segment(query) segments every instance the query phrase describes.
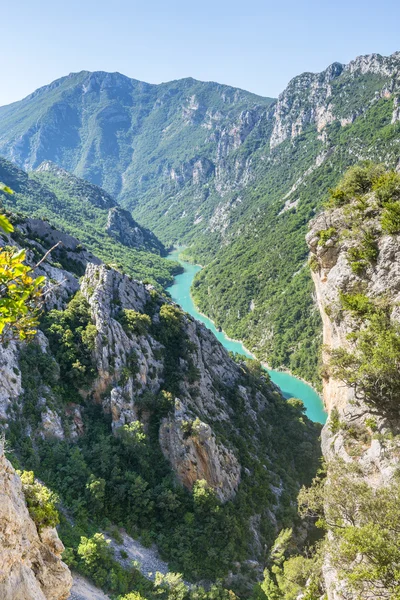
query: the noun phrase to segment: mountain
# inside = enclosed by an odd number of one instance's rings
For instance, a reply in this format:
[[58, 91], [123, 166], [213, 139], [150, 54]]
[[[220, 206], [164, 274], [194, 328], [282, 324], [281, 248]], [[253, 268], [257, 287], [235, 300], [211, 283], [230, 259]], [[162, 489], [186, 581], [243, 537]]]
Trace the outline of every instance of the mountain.
[[[193, 190], [201, 189], [222, 165], [227, 154], [242, 143], [273, 101], [239, 89], [214, 83], [203, 83], [190, 78], [158, 85], [151, 85], [131, 79], [117, 73], [81, 72], [60, 79], [38, 90], [24, 100], [0, 109], [0, 153], [23, 168], [32, 170], [45, 160], [51, 160], [75, 174], [103, 187], [131, 209], [138, 204], [159, 207], [152, 218], [153, 223], [169, 209], [169, 218], [158, 224], [164, 240], [173, 239], [190, 231], [191, 223], [187, 219], [179, 220], [185, 210], [189, 212], [186, 203], [207, 204], [208, 191], [204, 189], [198, 198], [192, 199]], [[188, 180], [193, 182], [179, 199], [175, 199], [176, 193]]]
[[306, 263], [308, 251], [304, 241], [307, 224], [319, 208], [330, 187], [334, 186], [347, 166], [364, 159], [379, 160], [394, 168], [400, 157], [399, 52], [387, 57], [372, 55], [359, 57], [347, 65], [335, 63], [319, 74], [305, 73], [293, 79], [277, 100], [262, 98], [234, 88], [188, 79], [152, 86], [115, 74], [82, 72], [47, 85], [22, 101], [0, 109], [0, 152], [21, 166], [34, 169], [44, 160], [51, 160], [112, 192], [125, 208], [132, 209], [135, 218], [156, 233], [164, 243], [175, 241], [187, 246], [186, 255], [205, 266], [194, 282], [193, 295], [199, 307], [232, 337], [240, 338], [256, 355], [274, 367], [289, 367], [291, 371], [317, 383], [317, 358], [321, 340], [321, 320], [315, 307], [311, 278]]
[[[6, 433], [12, 460], [31, 472], [59, 496], [63, 508], [59, 533], [66, 547], [65, 560], [115, 595], [130, 591], [128, 584], [142, 585], [135, 569], [122, 574], [108, 562], [107, 551], [94, 554], [104, 529], [115, 531], [116, 525], [150, 546], [154, 541], [171, 568], [193, 581], [223, 579], [226, 585], [248, 591], [263, 571], [265, 546], [270, 546], [280, 526], [295, 526], [299, 546], [308, 534], [296, 515], [295, 501], [300, 485], [310, 483], [319, 463], [319, 425], [308, 420], [300, 400], [286, 400], [257, 362], [251, 360], [235, 361], [207, 328], [192, 318], [151, 286], [137, 281], [107, 265], [86, 251], [78, 240], [40, 219], [13, 217], [15, 232], [3, 237], [2, 246], [26, 247], [28, 263], [34, 265], [56, 238], [64, 241], [37, 267], [37, 274], [46, 276], [45, 309], [38, 334], [30, 343], [0, 343], [0, 423]], [[155, 598], [147, 586], [145, 597]]]
[[36, 171], [28, 174], [5, 159], [0, 158], [0, 181], [5, 182], [14, 192], [13, 196], [0, 191], [0, 196], [3, 204], [10, 209], [20, 211], [26, 215], [45, 218], [66, 233], [79, 235], [82, 242], [105, 261], [121, 265], [127, 273], [140, 279], [148, 279], [160, 286], [165, 286], [172, 282], [174, 273], [179, 272], [179, 265], [163, 258], [166, 253], [165, 247], [150, 231], [138, 225], [129, 212], [121, 208], [109, 194], [100, 188], [67, 172], [63, 169], [48, 161], [41, 164]]

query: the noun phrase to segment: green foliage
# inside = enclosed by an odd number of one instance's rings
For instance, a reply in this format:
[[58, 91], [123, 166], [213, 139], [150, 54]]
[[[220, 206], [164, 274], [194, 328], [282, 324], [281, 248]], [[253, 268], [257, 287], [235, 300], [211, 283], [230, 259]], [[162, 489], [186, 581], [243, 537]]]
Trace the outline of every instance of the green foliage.
[[375, 262], [378, 256], [378, 249], [376, 237], [371, 230], [364, 231], [360, 241], [357, 241], [357, 245], [350, 247], [347, 253], [347, 257], [353, 272], [358, 275], [362, 275], [369, 264]]
[[391, 170], [383, 173], [379, 178], [374, 181], [373, 188], [377, 199], [381, 206], [385, 206], [386, 204], [395, 202], [400, 200], [400, 175], [396, 172]]
[[340, 419], [339, 413], [337, 409], [333, 408], [330, 413], [329, 418], [329, 429], [333, 436], [334, 435], [340, 431], [343, 425]]
[[132, 309], [123, 309], [118, 317], [118, 319], [121, 323], [124, 329], [128, 333], [132, 333], [138, 335], [145, 335], [149, 329], [151, 325], [151, 318], [146, 314], [138, 312]]
[[35, 523], [38, 530], [48, 527], [55, 527], [59, 522], [59, 517], [56, 505], [58, 499], [56, 495], [45, 486], [35, 480], [33, 471], [18, 471], [22, 484], [22, 488], [30, 515]]
[[[137, 588], [142, 591], [151, 590], [152, 586], [150, 582], [147, 582], [137, 569], [133, 567], [127, 569], [122, 567], [115, 558], [113, 550], [110, 548], [109, 543], [101, 533], [96, 533], [90, 537], [82, 536], [76, 552], [73, 557], [73, 565], [81, 572], [88, 577], [99, 587], [112, 594], [113, 596], [126, 593]], [[64, 558], [69, 558], [71, 554], [67, 554]], [[136, 597], [140, 598], [140, 591]]]
[[[81, 73], [64, 79], [19, 103], [1, 109], [0, 130], [3, 152], [17, 156], [21, 163], [35, 164], [34, 145], [20, 146], [19, 141], [37, 126], [36, 135], [45, 141], [46, 158], [53, 159], [118, 196], [122, 204], [133, 210], [139, 221], [154, 230], [166, 244], [175, 241], [188, 245], [187, 256], [206, 266], [195, 282], [194, 293], [197, 305], [231, 336], [242, 340], [258, 357], [275, 367], [283, 366], [317, 384], [317, 359], [320, 347], [321, 322], [313, 302], [313, 288], [306, 268], [307, 250], [304, 239], [308, 223], [318, 210], [330, 189], [334, 189], [345, 170], [360, 156], [395, 167], [399, 154], [399, 122], [392, 123], [393, 98], [382, 97], [382, 90], [391, 84], [391, 75], [380, 73], [340, 70], [329, 76], [333, 122], [326, 125], [322, 136], [313, 122], [296, 136], [270, 148], [273, 120], [265, 116], [272, 100], [214, 83], [203, 83], [188, 79], [150, 87], [117, 75]], [[104, 214], [83, 220], [82, 213], [92, 209], [80, 197], [62, 218], [71, 233], [76, 214], [82, 220], [74, 228], [81, 230], [89, 247], [108, 262], [120, 262], [136, 277], [143, 278], [143, 271], [150, 270], [159, 283], [171, 280], [171, 272], [166, 273], [164, 263], [153, 266], [148, 256], [128, 255], [124, 249], [109, 246], [104, 229]], [[379, 169], [366, 169], [364, 164], [347, 177], [344, 190], [338, 190], [334, 202], [347, 202], [349, 193], [359, 195], [380, 179]], [[289, 125], [315, 109], [302, 79], [300, 85], [290, 84], [286, 92], [290, 112], [285, 116]], [[242, 128], [242, 115], [254, 113], [253, 126], [246, 127], [239, 146], [228, 143], [221, 163], [217, 142], [220, 129]], [[221, 204], [221, 180], [224, 184], [223, 202], [227, 212], [227, 228], [209, 228], [209, 221]], [[60, 138], [53, 124], [60, 104], [69, 107], [62, 125], [68, 133]], [[54, 186], [51, 173], [39, 173], [31, 177], [32, 185]], [[91, 85], [91, 78], [109, 79], [100, 101]], [[54, 220], [57, 212], [50, 197], [37, 210], [50, 211]], [[112, 122], [104, 116], [111, 110], [116, 118]], [[71, 194], [60, 196], [62, 206]], [[195, 98], [195, 106], [189, 107], [188, 98]], [[89, 89], [83, 101], [82, 89]], [[210, 121], [210, 113], [219, 117]], [[66, 187], [58, 181], [57, 188]]]
[[383, 176], [384, 170], [384, 166], [370, 162], [356, 165], [347, 170], [338, 186], [334, 189], [330, 191], [330, 196], [327, 207], [338, 207], [348, 203], [356, 197], [367, 193], [374, 189]]
[[[4, 342], [13, 339], [25, 340], [31, 338], [36, 334], [40, 309], [43, 301], [43, 288], [45, 277], [32, 277], [32, 268], [24, 263], [26, 258], [26, 250], [0, 248], [0, 341]], [[4, 232], [9, 233], [13, 231], [13, 227], [8, 219], [4, 215], [0, 215], [0, 227]], [[4, 185], [2, 190], [6, 191]]]
[[329, 229], [319, 231], [318, 234], [319, 239], [318, 241], [318, 245], [323, 246], [325, 245], [327, 241], [335, 237], [336, 237], [337, 233], [336, 229], [333, 227], [327, 228]]
[[296, 600], [300, 597], [306, 600], [314, 600], [321, 597], [323, 591], [321, 565], [322, 567], [322, 555], [319, 547], [315, 548], [311, 556], [294, 555], [290, 557], [290, 546], [292, 538], [292, 529], [284, 529], [280, 533], [271, 549], [268, 559], [268, 566], [264, 572], [264, 579], [262, 583], [257, 585], [253, 594], [254, 600]]
[[302, 514], [320, 518], [318, 524], [329, 532], [326, 551], [329, 552], [330, 561], [338, 570], [339, 576], [355, 594], [358, 599], [374, 595], [379, 596], [382, 588], [390, 599], [398, 599], [400, 564], [400, 514], [398, 508], [400, 500], [400, 484], [397, 477], [389, 485], [375, 489], [370, 487], [356, 465], [337, 459], [328, 465], [329, 478], [317, 477], [309, 490], [301, 490], [299, 501]]
[[90, 306], [80, 291], [70, 301], [65, 310], [52, 310], [44, 317], [43, 328], [49, 340], [54, 355], [61, 368], [62, 375], [61, 380], [71, 386], [77, 388], [89, 385], [95, 374], [92, 358], [92, 352], [94, 348], [97, 331], [91, 320]]
[[[139, 280], [149, 280], [159, 288], [172, 283], [174, 274], [181, 272], [178, 264], [163, 258], [165, 250], [157, 238], [148, 231], [142, 228], [144, 245], [138, 248], [130, 247], [106, 232], [109, 207], [115, 205], [115, 201], [103, 190], [81, 179], [76, 178], [66, 173], [54, 171], [27, 174], [4, 159], [0, 157], [0, 176], [10, 182], [16, 191], [13, 195], [1, 194], [4, 205], [14, 211], [18, 211], [30, 217], [45, 219], [60, 230], [81, 240], [85, 247], [105, 262], [121, 265], [122, 270]], [[67, 269], [73, 271], [73, 265], [70, 260], [58, 260]], [[61, 248], [59, 253], [61, 257], [67, 253]]]
[[365, 294], [361, 293], [340, 293], [340, 299], [341, 305], [343, 309], [349, 311], [355, 316], [364, 317], [375, 312], [375, 306], [373, 302]]
[[400, 232], [400, 202], [390, 202], [386, 203], [381, 216], [381, 225], [383, 232], [391, 235], [396, 234]]
[[[102, 408], [87, 404], [84, 411], [85, 433], [74, 442], [36, 439], [34, 452], [21, 433], [23, 422], [19, 419], [10, 425], [9, 440], [23, 464], [35, 469], [40, 477], [59, 494], [75, 522], [73, 532], [64, 521], [60, 533], [66, 548], [77, 548], [82, 536], [88, 538], [93, 534], [92, 522], [103, 529], [110, 521], [126, 528], [129, 534], [157, 544], [163, 557], [169, 560], [172, 569], [184, 573], [186, 579], [206, 578], [213, 581], [226, 575], [234, 562], [247, 559], [250, 539], [249, 519], [252, 514], [259, 514], [262, 539], [268, 544], [272, 542], [273, 531], [270, 525], [270, 509], [275, 511], [279, 522], [288, 527], [295, 517], [294, 502], [299, 482], [309, 483], [318, 463], [320, 453], [317, 440], [321, 428], [304, 417], [304, 406], [297, 401], [288, 402], [277, 394], [273, 396], [265, 378], [256, 379], [257, 368], [252, 375], [243, 364], [243, 385], [249, 385], [255, 398], [260, 389], [270, 400], [258, 416], [259, 440], [254, 440], [254, 423], [246, 417], [238, 390], [227, 385], [223, 391], [230, 403], [233, 418], [228, 422], [213, 424], [217, 437], [225, 444], [233, 447], [243, 467], [242, 481], [235, 499], [221, 505], [213, 489], [203, 481], [196, 482], [192, 494], [177, 485], [169, 464], [163, 456], [159, 443], [159, 424], [163, 415], [173, 408], [175, 395], [170, 391], [163, 390], [146, 408], [146, 431], [139, 421], [124, 425], [112, 436], [110, 416], [103, 416]], [[48, 371], [47, 381], [53, 390], [50, 369], [54, 362], [49, 354], [42, 357], [48, 361], [41, 366], [40, 355], [32, 352], [23, 374], [23, 387], [31, 380], [32, 402], [38, 397], [37, 378]], [[183, 356], [187, 357], [183, 329], [175, 323], [183, 317], [172, 310], [172, 319]], [[282, 485], [279, 510], [270, 485]], [[195, 436], [201, 420], [195, 418], [190, 424], [190, 434]], [[259, 457], [270, 456], [270, 467], [267, 471]], [[73, 565], [81, 560], [78, 555], [68, 551]], [[176, 338], [167, 334], [172, 350], [176, 347]], [[61, 367], [61, 380], [65, 377], [63, 370], [67, 368], [65, 362]], [[34, 371], [36, 362], [41, 372]]]
[[378, 299], [373, 303], [361, 295], [351, 296], [341, 296], [344, 301], [344, 308], [357, 311], [357, 315], [361, 318], [362, 326], [349, 336], [354, 346], [354, 351], [338, 348], [331, 351], [330, 368], [333, 376], [342, 381], [354, 389], [356, 398], [361, 399], [371, 406], [376, 408], [380, 411], [397, 414], [399, 409], [398, 398], [400, 391], [400, 378], [399, 374], [400, 354], [400, 326], [391, 320], [389, 308]]

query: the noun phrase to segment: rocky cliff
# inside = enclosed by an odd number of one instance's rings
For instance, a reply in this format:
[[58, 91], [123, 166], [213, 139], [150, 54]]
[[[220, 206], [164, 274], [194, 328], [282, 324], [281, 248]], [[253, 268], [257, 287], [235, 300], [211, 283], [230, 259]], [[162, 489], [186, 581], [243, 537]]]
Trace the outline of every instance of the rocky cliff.
[[59, 538], [55, 529], [44, 528], [39, 531], [29, 514], [22, 489], [21, 481], [10, 463], [3, 455], [3, 447], [1, 444], [0, 453], [0, 597], [4, 600], [67, 600], [72, 584], [72, 578], [68, 568], [60, 559], [64, 547]]
[[[307, 238], [317, 301], [323, 323], [323, 397], [330, 416], [322, 432], [322, 450], [328, 465], [328, 479], [330, 465], [342, 460], [351, 469], [356, 482], [369, 487], [373, 494], [395, 482], [399, 464], [399, 425], [397, 385], [398, 365], [394, 349], [389, 352], [381, 347], [382, 339], [388, 344], [398, 336], [400, 274], [399, 276], [400, 242], [397, 225], [390, 228], [385, 220], [388, 203], [399, 200], [400, 178], [394, 173], [382, 174], [382, 168], [373, 166], [351, 170], [338, 188], [332, 193], [331, 206], [313, 220]], [[334, 600], [377, 597], [392, 598], [392, 588], [384, 582], [377, 583], [372, 576], [354, 589], [347, 579], [342, 565], [332, 565], [328, 555], [325, 560], [324, 574], [328, 598]], [[355, 527], [361, 527], [372, 516], [350, 510], [348, 514], [343, 513], [344, 524], [348, 526], [351, 518]], [[364, 561], [369, 564], [360, 546], [360, 553], [353, 566]], [[347, 493], [343, 481], [343, 498]], [[327, 536], [335, 536], [334, 528]], [[380, 522], [377, 515], [371, 522]], [[391, 181], [390, 188], [384, 187]]]
[[[32, 344], [11, 344], [2, 350], [1, 375], [5, 385], [0, 399], [4, 428], [24, 466], [32, 469], [74, 507], [78, 499], [95, 518], [102, 503], [102, 516], [122, 523], [134, 533], [151, 526], [166, 555], [180, 556], [178, 564], [196, 576], [224, 574], [236, 555], [235, 544], [243, 548], [239, 557], [255, 559], [260, 570], [263, 558], [263, 544], [268, 542], [286, 510], [290, 512], [300, 483], [309, 481], [317, 465], [319, 427], [304, 416], [301, 403], [289, 404], [257, 364], [233, 360], [208, 329], [154, 289], [104, 264], [84, 249], [75, 238], [59, 233], [48, 223], [32, 219], [17, 219], [13, 236], [6, 236], [8, 245], [26, 246], [31, 265], [59, 235], [64, 245], [52, 251], [38, 269], [46, 276], [46, 309], [39, 332]], [[207, 526], [208, 518], [228, 518], [237, 520], [227, 547], [225, 525], [206, 546], [197, 551], [206, 555], [193, 566], [178, 529], [188, 526], [187, 537]], [[203, 515], [196, 504], [204, 494], [214, 498], [219, 507]], [[213, 554], [215, 544], [222, 544], [221, 553], [230, 550], [222, 571]], [[89, 492], [94, 481], [105, 489], [101, 500], [92, 499]], [[242, 498], [249, 498], [249, 509], [241, 511]], [[191, 502], [195, 505], [193, 517], [186, 516]], [[197, 519], [195, 528], [189, 525], [190, 519]], [[171, 549], [169, 537], [176, 543]]]

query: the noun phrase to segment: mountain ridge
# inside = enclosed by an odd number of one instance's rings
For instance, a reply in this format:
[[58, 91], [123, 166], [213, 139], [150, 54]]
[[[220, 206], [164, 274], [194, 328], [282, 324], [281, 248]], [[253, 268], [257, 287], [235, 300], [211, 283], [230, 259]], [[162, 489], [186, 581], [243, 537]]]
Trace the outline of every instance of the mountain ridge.
[[[78, 75], [79, 82], [58, 104], [51, 95], [43, 94], [40, 119], [33, 119], [26, 102], [13, 107], [13, 117], [0, 108], [0, 151], [30, 169], [46, 157], [108, 190], [141, 224], [150, 229], [166, 244], [177, 243], [187, 246], [186, 256], [205, 266], [194, 282], [193, 293], [199, 309], [210, 317], [232, 337], [242, 339], [252, 352], [275, 368], [283, 367], [317, 384], [317, 356], [322, 326], [313, 300], [311, 278], [306, 266], [307, 248], [304, 239], [306, 224], [322, 204], [325, 193], [336, 184], [345, 168], [360, 160], [371, 159], [395, 168], [399, 163], [399, 84], [400, 52], [387, 57], [376, 54], [361, 56], [346, 65], [334, 63], [319, 74], [306, 73], [292, 79], [276, 100], [256, 98], [238, 89], [186, 79], [153, 87], [114, 76]], [[15, 128], [10, 136], [9, 125]]]

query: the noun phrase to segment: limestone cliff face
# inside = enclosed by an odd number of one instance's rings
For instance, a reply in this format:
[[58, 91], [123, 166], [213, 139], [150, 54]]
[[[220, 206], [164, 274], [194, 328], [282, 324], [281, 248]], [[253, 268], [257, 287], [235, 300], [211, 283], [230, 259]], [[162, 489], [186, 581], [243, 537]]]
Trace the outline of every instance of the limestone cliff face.
[[[313, 274], [317, 299], [323, 321], [323, 341], [326, 349], [324, 359], [326, 365], [331, 350], [341, 347], [352, 350], [352, 343], [347, 336], [359, 326], [350, 315], [340, 310], [340, 294], [349, 293], [362, 281], [364, 294], [371, 298], [378, 298], [383, 294], [393, 308], [392, 318], [398, 321], [400, 316], [398, 305], [400, 298], [400, 241], [398, 236], [381, 235], [378, 240], [378, 256], [375, 264], [368, 267], [366, 274], [361, 277], [353, 273], [346, 254], [348, 249], [355, 243], [349, 239], [337, 239], [344, 227], [343, 209], [335, 209], [334, 211], [322, 213], [311, 224], [307, 239], [311, 254], [317, 259], [318, 268]], [[323, 379], [324, 401], [329, 413], [335, 408], [344, 422], [363, 423], [371, 414], [371, 410], [355, 397], [353, 390], [340, 381], [334, 379], [327, 370]], [[374, 485], [382, 484], [391, 479], [398, 464], [397, 454], [389, 452], [384, 442], [373, 439], [369, 447], [365, 448], [359, 462], [365, 466], [365, 477]], [[346, 444], [341, 432], [331, 435], [329, 419], [323, 430], [323, 450], [327, 459], [332, 454], [341, 456], [347, 460], [352, 460], [345, 448]], [[319, 232], [330, 228], [336, 229], [337, 235], [323, 245], [319, 244]], [[388, 432], [393, 426], [382, 413], [378, 418], [378, 426], [380, 433]]]
[[[330, 353], [333, 349], [342, 348], [352, 351], [354, 347], [349, 335], [361, 326], [348, 312], [341, 310], [340, 294], [348, 294], [361, 289], [366, 296], [372, 299], [384, 296], [392, 309], [391, 318], [399, 322], [400, 278], [400, 236], [379, 234], [377, 239], [378, 251], [376, 262], [369, 265], [363, 274], [358, 275], [353, 272], [347, 257], [347, 251], [358, 242], [342, 234], [347, 225], [343, 209], [339, 208], [321, 214], [311, 222], [307, 240], [313, 263], [313, 276], [317, 301], [323, 321], [324, 363], [323, 396], [329, 415], [328, 420], [322, 431], [322, 448], [325, 459], [329, 461], [338, 457], [349, 463], [354, 463], [360, 468], [361, 478], [373, 488], [384, 486], [391, 481], [399, 466], [399, 441], [395, 438], [399, 425], [383, 411], [374, 411], [361, 400], [355, 397], [354, 390], [330, 375], [328, 366]], [[351, 600], [359, 596], [353, 595], [340, 580], [336, 571], [330, 564], [328, 556], [323, 567], [328, 600]], [[367, 432], [369, 419], [374, 420], [377, 435], [368, 434], [360, 439], [352, 439], [348, 432], [348, 428]], [[373, 222], [375, 230], [380, 230], [379, 222], [368, 214], [367, 210], [364, 224], [367, 228]], [[320, 231], [332, 230], [332, 238], [320, 244]], [[334, 413], [342, 425], [339, 430], [332, 428], [332, 417]], [[387, 597], [383, 589], [381, 597]]]
[[39, 532], [29, 514], [25, 501], [20, 479], [9, 462], [4, 456], [1, 447], [0, 464], [0, 596], [2, 600], [65, 600], [69, 597], [69, 593], [72, 585], [72, 578], [68, 568], [61, 560], [60, 556], [64, 548], [55, 529], [46, 528]]
[[[398, 71], [400, 59], [400, 52], [387, 57], [374, 54], [358, 57], [346, 65], [334, 63], [321, 73], [305, 73], [293, 79], [279, 97], [275, 108], [273, 129], [270, 140], [270, 148], [275, 148], [287, 139], [293, 139], [302, 133], [308, 125], [315, 125], [320, 133], [330, 123], [337, 120], [343, 126], [353, 122], [356, 116], [366, 110], [375, 98], [356, 106], [351, 101], [351, 82], [361, 78], [367, 74], [382, 79], [382, 88], [381, 95], [390, 96], [398, 84]], [[336, 93], [340, 90], [339, 97]], [[397, 107], [395, 96], [394, 102]]]
[[234, 453], [218, 443], [211, 427], [198, 419], [194, 420], [192, 415], [186, 413], [184, 406], [178, 399], [175, 403], [175, 409], [173, 415], [162, 422], [159, 435], [161, 448], [164, 454], [169, 460], [179, 479], [185, 487], [191, 490], [195, 482], [199, 480], [205, 480], [216, 492], [220, 500], [224, 501], [233, 498], [240, 482], [241, 467]]
[[[225, 350], [205, 327], [187, 315], [183, 315], [183, 327], [188, 339], [190, 351], [185, 357], [180, 358], [181, 383], [179, 397], [175, 397], [175, 407], [162, 422], [159, 435], [162, 451], [169, 461], [179, 481], [188, 489], [192, 489], [194, 482], [200, 479], [205, 479], [223, 501], [234, 495], [240, 481], [241, 468], [234, 450], [226, 448], [213, 431], [213, 422], [229, 423], [233, 413], [233, 409], [218, 388], [225, 386], [235, 387], [240, 379], [241, 371], [239, 366], [231, 360]], [[141, 335], [128, 332], [118, 320], [118, 314], [123, 308], [143, 313], [151, 300], [151, 289], [105, 266], [89, 265], [80, 288], [89, 301], [98, 334], [96, 342], [95, 359], [98, 376], [93, 385], [93, 394], [112, 417], [112, 426], [114, 430], [139, 418], [147, 419], [145, 413], [141, 408], [141, 402], [146, 393], [157, 394], [162, 390], [165, 378], [165, 367], [162, 344], [149, 333]], [[258, 428], [256, 414], [250, 404], [251, 390], [240, 385], [238, 389], [256, 433]], [[136, 360], [136, 373], [122, 377], [133, 356]], [[195, 383], [189, 378], [189, 363], [195, 364], [197, 372]], [[258, 392], [256, 400], [261, 409], [269, 400]], [[159, 323], [158, 305], [152, 318], [155, 324]]]

